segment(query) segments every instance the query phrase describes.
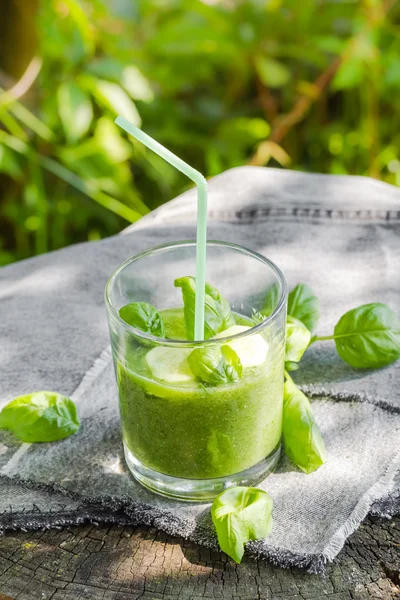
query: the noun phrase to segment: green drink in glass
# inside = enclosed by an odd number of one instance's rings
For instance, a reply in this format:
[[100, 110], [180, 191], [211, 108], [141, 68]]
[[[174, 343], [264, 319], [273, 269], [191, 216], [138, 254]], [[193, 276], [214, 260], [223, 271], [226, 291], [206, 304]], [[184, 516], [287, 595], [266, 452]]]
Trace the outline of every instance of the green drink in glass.
[[[106, 288], [106, 301], [120, 404], [125, 457], [130, 470], [137, 480], [155, 492], [186, 500], [209, 500], [231, 485], [255, 485], [274, 468], [279, 458], [282, 427], [283, 382], [286, 308], [287, 298], [286, 283], [280, 270], [263, 256], [236, 245], [222, 242], [208, 242], [207, 247], [207, 279], [211, 286], [206, 287], [204, 339], [194, 341], [194, 320], [195, 286], [189, 275], [196, 273], [196, 244], [192, 242], [177, 242], [153, 248], [126, 261], [111, 277]], [[122, 307], [138, 301], [157, 308], [158, 316], [148, 315], [149, 331], [144, 331], [124, 320]], [[275, 303], [269, 316], [260, 319], [260, 311], [270, 291]]]

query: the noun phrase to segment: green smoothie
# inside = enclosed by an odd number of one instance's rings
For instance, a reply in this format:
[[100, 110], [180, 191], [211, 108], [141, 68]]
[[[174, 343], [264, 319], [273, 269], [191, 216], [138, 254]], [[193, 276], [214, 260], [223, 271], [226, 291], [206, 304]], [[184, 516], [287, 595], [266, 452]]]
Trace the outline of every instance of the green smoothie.
[[[255, 465], [270, 455], [280, 444], [282, 425], [283, 384], [282, 357], [261, 334], [248, 336], [240, 348], [243, 369], [242, 376], [236, 381], [219, 385], [205, 385], [193, 375], [186, 360], [192, 349], [180, 348], [169, 349], [175, 362], [165, 363], [165, 349], [141, 344], [130, 345], [125, 354], [124, 365], [120, 361], [116, 364], [124, 443], [133, 456], [147, 467], [164, 474], [181, 478], [196, 479], [216, 478], [238, 473]], [[160, 311], [165, 327], [165, 337], [172, 339], [186, 339], [183, 309], [176, 308]], [[236, 328], [243, 329], [255, 324], [235, 313]], [[234, 327], [218, 336], [233, 335], [236, 331]]]

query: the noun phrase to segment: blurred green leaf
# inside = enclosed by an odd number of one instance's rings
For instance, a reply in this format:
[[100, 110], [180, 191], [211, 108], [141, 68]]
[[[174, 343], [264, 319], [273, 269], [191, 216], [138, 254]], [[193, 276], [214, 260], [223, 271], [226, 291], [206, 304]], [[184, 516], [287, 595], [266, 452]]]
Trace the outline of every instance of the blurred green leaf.
[[257, 141], [264, 139], [270, 134], [270, 126], [264, 119], [258, 118], [251, 118], [239, 117], [234, 119], [225, 119], [221, 124], [218, 130], [218, 138], [226, 141], [230, 143], [243, 144], [252, 144]]
[[12, 177], [17, 179], [21, 176], [23, 172], [20, 164], [18, 159], [13, 151], [4, 145], [0, 145], [0, 172], [4, 173]]
[[331, 35], [325, 35], [327, 36], [316, 37], [315, 42], [316, 46], [322, 51], [327, 52], [331, 54], [341, 54], [345, 48], [345, 44], [344, 40], [338, 37]]
[[42, 166], [49, 171], [76, 189], [82, 192], [107, 209], [121, 216], [129, 222], [134, 222], [142, 215], [116, 199], [100, 191], [90, 182], [85, 181], [81, 178], [75, 175], [73, 172], [54, 161], [45, 157], [40, 157], [39, 161]]
[[390, 88], [396, 89], [400, 89], [400, 58], [399, 54], [395, 53], [390, 53], [385, 59], [385, 81], [386, 85]]
[[1, 250], [0, 251], [0, 266], [4, 266], [11, 263], [15, 258], [13, 253], [7, 251]]
[[121, 115], [135, 125], [139, 127], [141, 126], [141, 119], [136, 107], [126, 92], [120, 85], [103, 80], [96, 80], [93, 92], [96, 98], [102, 105], [111, 110], [114, 115]]
[[158, 32], [158, 35], [152, 38], [150, 42], [150, 47], [157, 55], [170, 57], [194, 55], [206, 57], [212, 55], [218, 62], [222, 62], [229, 55], [236, 54], [236, 47], [233, 40], [225, 35], [225, 30], [216, 30], [207, 26], [207, 19], [191, 11], [187, 11], [166, 22]]
[[359, 59], [352, 58], [342, 63], [337, 72], [332, 82], [332, 88], [335, 90], [343, 90], [353, 88], [357, 86], [362, 82], [364, 74], [364, 67], [363, 62]]
[[11, 106], [6, 108], [0, 106], [0, 121], [3, 125], [12, 135], [24, 140], [26, 142], [28, 138], [24, 130], [16, 120], [10, 112]]
[[41, 138], [49, 142], [53, 141], [54, 135], [52, 131], [48, 128], [46, 124], [42, 121], [34, 114], [30, 111], [21, 103], [16, 101], [10, 106], [10, 110], [14, 115], [18, 119], [29, 129], [30, 129], [35, 133]]
[[84, 45], [87, 52], [92, 53], [94, 50], [94, 35], [93, 26], [86, 12], [78, 0], [62, 0], [67, 7], [69, 15], [74, 21], [82, 39]]
[[71, 81], [66, 81], [61, 84], [58, 89], [58, 107], [59, 113], [67, 139], [71, 144], [77, 141], [85, 135], [89, 129], [93, 118], [93, 113], [92, 104], [89, 95], [76, 84]]
[[123, 71], [124, 71], [124, 64], [123, 62], [112, 57], [108, 56], [108, 57], [97, 58], [90, 62], [86, 67], [86, 71], [92, 75], [104, 79], [120, 83]]
[[255, 60], [255, 64], [258, 76], [265, 85], [272, 88], [278, 88], [282, 87], [288, 83], [291, 77], [290, 70], [282, 63], [274, 59], [263, 56], [258, 56]]
[[131, 97], [136, 100], [141, 100], [147, 102], [151, 102], [155, 97], [148, 81], [136, 66], [129, 66], [124, 69], [121, 82], [123, 86], [128, 92]]
[[120, 128], [116, 126], [112, 120], [107, 117], [101, 117], [97, 122], [95, 132], [95, 139], [107, 158], [112, 163], [120, 163], [129, 159], [132, 154], [132, 144], [127, 141], [122, 137]]
[[353, 40], [351, 48], [351, 56], [358, 59], [362, 60], [366, 63], [377, 60], [379, 57], [379, 53], [377, 49], [375, 35], [373, 31], [368, 29], [367, 31], [358, 34], [356, 38]]

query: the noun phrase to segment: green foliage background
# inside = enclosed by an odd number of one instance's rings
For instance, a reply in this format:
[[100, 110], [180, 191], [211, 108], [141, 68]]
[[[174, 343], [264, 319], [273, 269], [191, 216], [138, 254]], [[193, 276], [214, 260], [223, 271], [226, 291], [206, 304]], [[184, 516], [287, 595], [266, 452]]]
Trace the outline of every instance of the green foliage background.
[[[0, 97], [0, 265], [79, 241], [111, 235], [188, 187], [186, 178], [127, 136], [112, 123], [117, 114], [122, 114], [209, 177], [236, 165], [253, 164], [328, 173], [367, 175], [400, 185], [400, 118], [398, 100], [400, 89], [400, 3], [376, 0], [202, 0], [44, 0], [35, 14], [37, 41], [32, 51], [41, 70], [32, 86], [18, 99], [3, 90], [14, 84], [5, 85], [7, 61], [3, 60]], [[22, 30], [16, 36], [10, 55], [20, 52], [19, 43], [26, 33]], [[20, 28], [32, 26], [21, 21]]]

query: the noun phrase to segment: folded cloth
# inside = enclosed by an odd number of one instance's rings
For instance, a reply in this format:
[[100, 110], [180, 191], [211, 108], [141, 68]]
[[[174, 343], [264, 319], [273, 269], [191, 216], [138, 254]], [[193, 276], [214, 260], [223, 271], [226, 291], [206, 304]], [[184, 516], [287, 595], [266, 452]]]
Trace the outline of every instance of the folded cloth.
[[[33, 528], [93, 521], [150, 523], [174, 535], [179, 535], [209, 546], [217, 546], [207, 504], [182, 503], [156, 496], [138, 485], [126, 470], [122, 452], [118, 406], [103, 299], [104, 284], [111, 273], [125, 258], [158, 243], [195, 237], [196, 195], [193, 189], [145, 217], [118, 236], [97, 242], [80, 244], [6, 267], [0, 271], [0, 407], [16, 396], [37, 390], [55, 390], [75, 399], [83, 425], [78, 433], [65, 440], [50, 444], [23, 444], [8, 432], [0, 429], [0, 528]], [[263, 253], [281, 267], [291, 287], [300, 282], [307, 282], [321, 299], [320, 335], [330, 334], [337, 319], [350, 308], [369, 302], [382, 301], [400, 313], [400, 190], [385, 184], [362, 177], [310, 175], [273, 169], [242, 167], [226, 172], [210, 181], [209, 238], [233, 241]], [[399, 481], [394, 480], [400, 465], [400, 363], [375, 371], [355, 371], [337, 357], [332, 341], [311, 346], [293, 378], [309, 394], [329, 452], [329, 461], [313, 474], [304, 475], [283, 458], [277, 472], [258, 485], [274, 498], [274, 527], [267, 539], [248, 544], [248, 551], [283, 566], [295, 565], [318, 571], [339, 552], [349, 534], [357, 528], [370, 509], [376, 514], [390, 516], [399, 511]]]

